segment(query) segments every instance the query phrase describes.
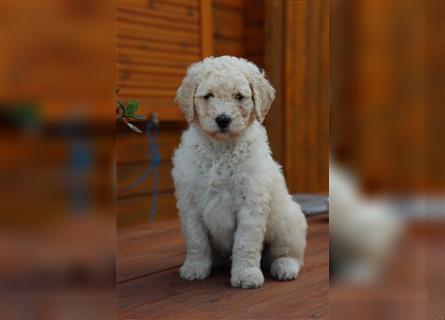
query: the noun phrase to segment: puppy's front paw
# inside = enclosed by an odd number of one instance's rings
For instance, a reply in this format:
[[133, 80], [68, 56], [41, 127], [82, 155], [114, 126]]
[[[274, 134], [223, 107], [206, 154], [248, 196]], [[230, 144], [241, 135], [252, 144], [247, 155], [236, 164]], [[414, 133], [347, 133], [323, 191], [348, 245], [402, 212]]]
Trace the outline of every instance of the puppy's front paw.
[[243, 270], [232, 273], [231, 280], [231, 286], [245, 289], [254, 288], [258, 288], [262, 286], [264, 282], [264, 277], [261, 270], [255, 267], [251, 267]]
[[293, 259], [287, 257], [283, 257], [277, 259], [272, 263], [270, 272], [272, 277], [276, 278], [276, 279], [284, 281], [291, 280], [297, 277], [301, 267], [300, 263]]
[[180, 269], [180, 274], [181, 278], [191, 281], [196, 280], [201, 280], [206, 278], [209, 276], [211, 268], [211, 263], [207, 262], [199, 261], [188, 261], [186, 260]]

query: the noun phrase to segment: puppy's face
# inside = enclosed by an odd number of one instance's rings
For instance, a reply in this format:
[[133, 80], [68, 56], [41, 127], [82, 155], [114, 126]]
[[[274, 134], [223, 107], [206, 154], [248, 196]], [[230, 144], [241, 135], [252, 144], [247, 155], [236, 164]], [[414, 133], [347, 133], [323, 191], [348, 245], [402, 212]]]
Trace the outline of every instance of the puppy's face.
[[200, 62], [190, 65], [186, 75], [177, 91], [176, 100], [188, 123], [199, 127], [210, 136], [219, 140], [231, 140], [239, 136], [255, 120], [262, 123], [275, 96], [275, 91], [266, 78], [264, 73], [255, 65], [245, 59], [227, 56], [217, 57], [209, 57]]
[[220, 72], [212, 74], [198, 85], [194, 98], [195, 113], [197, 125], [205, 132], [212, 137], [219, 140], [229, 140], [238, 137], [252, 122], [255, 118], [254, 104], [252, 95], [252, 91], [246, 78], [241, 74], [237, 74]]

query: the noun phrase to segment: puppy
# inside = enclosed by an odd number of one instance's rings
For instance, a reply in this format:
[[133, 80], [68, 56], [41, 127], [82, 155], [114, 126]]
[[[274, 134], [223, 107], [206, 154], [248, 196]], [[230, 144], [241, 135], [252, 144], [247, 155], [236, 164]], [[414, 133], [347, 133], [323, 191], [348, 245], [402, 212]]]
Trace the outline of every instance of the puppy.
[[228, 56], [207, 58], [190, 66], [176, 95], [176, 100], [190, 127], [183, 133], [180, 145], [173, 155], [173, 175], [178, 208], [183, 231], [186, 239], [187, 253], [185, 261], [180, 270], [181, 278], [189, 280], [203, 279], [209, 276], [212, 267], [218, 260], [231, 258], [231, 283], [233, 287], [256, 288], [263, 286], [264, 278], [260, 265], [264, 244], [268, 249], [270, 275], [279, 280], [290, 280], [295, 278], [303, 264], [306, 237], [307, 223], [298, 204], [294, 202], [288, 192], [280, 166], [272, 159], [265, 128], [261, 125], [275, 96], [275, 91], [258, 67], [247, 60]]

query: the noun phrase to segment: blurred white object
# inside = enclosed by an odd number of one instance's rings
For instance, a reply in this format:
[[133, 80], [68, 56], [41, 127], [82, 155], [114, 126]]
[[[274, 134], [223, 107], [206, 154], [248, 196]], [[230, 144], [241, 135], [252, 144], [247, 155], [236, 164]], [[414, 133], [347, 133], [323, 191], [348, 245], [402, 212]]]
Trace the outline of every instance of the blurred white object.
[[348, 280], [361, 283], [373, 281], [379, 274], [400, 233], [401, 223], [386, 200], [370, 199], [362, 194], [352, 176], [346, 171], [341, 169], [331, 161], [330, 166], [330, 228], [331, 260], [335, 278], [344, 280]]

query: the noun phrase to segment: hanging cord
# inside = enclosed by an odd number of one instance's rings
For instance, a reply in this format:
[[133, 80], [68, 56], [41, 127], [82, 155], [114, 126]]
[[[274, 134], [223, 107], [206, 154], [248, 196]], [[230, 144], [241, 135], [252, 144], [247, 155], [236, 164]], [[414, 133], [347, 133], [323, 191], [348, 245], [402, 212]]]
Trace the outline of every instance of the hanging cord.
[[[159, 183], [159, 169], [158, 169], [161, 159], [159, 152], [158, 145], [159, 125], [159, 121], [156, 113], [153, 113], [151, 118], [146, 124], [146, 144], [147, 148], [146, 155], [147, 159], [151, 159], [150, 165], [146, 169], [142, 175], [129, 185], [120, 190], [120, 192], [125, 193], [135, 188], [145, 182], [149, 177], [151, 172], [153, 172], [153, 179], [151, 203], [149, 217], [150, 224], [154, 221], [156, 213]], [[153, 131], [153, 138], [152, 135], [151, 128]]]
[[77, 216], [82, 216], [86, 214], [91, 198], [92, 189], [91, 188], [86, 181], [91, 172], [93, 160], [93, 154], [90, 145], [86, 139], [81, 133], [80, 129], [74, 124], [69, 124], [65, 133], [70, 146], [70, 152], [68, 164], [68, 174], [69, 188], [72, 202], [73, 214]]
[[158, 140], [159, 122], [155, 114], [153, 115], [154, 131], [154, 137], [152, 147], [153, 154], [152, 155], [152, 160], [153, 180], [152, 195], [152, 199], [150, 211], [150, 223], [153, 223], [155, 218], [157, 206], [158, 191], [159, 185], [159, 166], [161, 159], [158, 148]]
[[[129, 185], [125, 187], [120, 190], [120, 193], [126, 193], [132, 189], [136, 188], [138, 186], [144, 182], [149, 176], [151, 171], [151, 166], [147, 166], [147, 167], [143, 174], [139, 177], [133, 182]], [[146, 159], [150, 159], [152, 152], [151, 128], [153, 127], [153, 123], [150, 119], [146, 124], [146, 149], [147, 147], [146, 155]]]

